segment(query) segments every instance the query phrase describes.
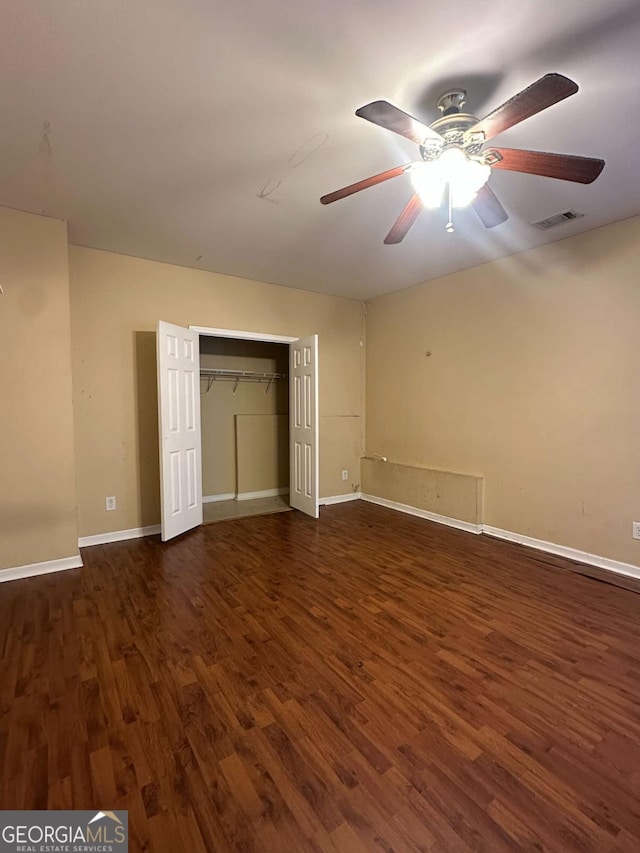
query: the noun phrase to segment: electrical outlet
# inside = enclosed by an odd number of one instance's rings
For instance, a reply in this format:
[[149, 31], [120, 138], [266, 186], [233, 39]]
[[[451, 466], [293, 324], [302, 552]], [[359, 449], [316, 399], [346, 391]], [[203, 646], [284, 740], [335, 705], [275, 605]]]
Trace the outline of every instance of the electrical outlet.
[[640, 522], [632, 522], [632, 535], [634, 539], [640, 539]]
[[342, 480], [345, 481], [348, 479], [348, 469], [343, 469], [342, 472]]
[[105, 505], [106, 511], [111, 511], [116, 510], [117, 504], [115, 496], [110, 496], [105, 498]]

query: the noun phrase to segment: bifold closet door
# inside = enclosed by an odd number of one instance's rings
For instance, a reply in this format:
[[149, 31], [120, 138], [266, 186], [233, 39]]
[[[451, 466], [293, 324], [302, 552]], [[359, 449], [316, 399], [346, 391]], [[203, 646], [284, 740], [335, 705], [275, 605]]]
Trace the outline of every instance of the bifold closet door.
[[290, 505], [295, 508], [315, 518], [319, 517], [319, 452], [318, 387], [318, 335], [314, 335], [297, 340], [290, 344], [290, 483]]
[[203, 520], [202, 498], [199, 337], [198, 333], [160, 320], [157, 332], [158, 401], [159, 423], [161, 500], [161, 537], [165, 541], [201, 524]]

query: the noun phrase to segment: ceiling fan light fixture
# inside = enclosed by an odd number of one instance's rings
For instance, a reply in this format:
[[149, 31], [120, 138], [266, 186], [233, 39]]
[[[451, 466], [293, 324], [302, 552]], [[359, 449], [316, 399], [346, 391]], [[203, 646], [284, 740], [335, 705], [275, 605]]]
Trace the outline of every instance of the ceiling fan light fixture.
[[491, 167], [469, 156], [460, 148], [450, 146], [436, 160], [414, 164], [411, 169], [412, 185], [426, 208], [437, 208], [441, 203], [446, 184], [450, 187], [453, 208], [461, 208], [470, 204], [478, 192], [487, 182], [491, 172]]
[[454, 231], [452, 209], [471, 205], [485, 227], [490, 229], [507, 222], [509, 215], [487, 182], [493, 169], [540, 176], [590, 185], [599, 175], [606, 164], [603, 159], [520, 149], [497, 148], [483, 149], [484, 144], [503, 132], [577, 92], [578, 84], [561, 74], [549, 72], [479, 120], [473, 115], [460, 112], [466, 98], [464, 90], [456, 88], [444, 93], [438, 104], [444, 115], [427, 125], [385, 100], [374, 101], [356, 110], [357, 116], [410, 140], [418, 145], [422, 162], [403, 164], [320, 197], [321, 204], [328, 204], [406, 173], [410, 174], [414, 191], [384, 239], [386, 245], [401, 243], [424, 207], [435, 208], [440, 206], [446, 193], [449, 218], [446, 227], [449, 232]]

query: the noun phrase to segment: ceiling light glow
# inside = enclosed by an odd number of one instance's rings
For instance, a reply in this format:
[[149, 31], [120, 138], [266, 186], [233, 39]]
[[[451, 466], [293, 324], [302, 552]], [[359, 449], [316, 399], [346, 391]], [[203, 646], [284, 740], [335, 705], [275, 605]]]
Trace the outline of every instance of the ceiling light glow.
[[452, 206], [456, 208], [464, 207], [471, 203], [477, 193], [487, 181], [491, 172], [491, 167], [467, 156], [460, 148], [453, 147], [445, 150], [437, 160], [413, 164], [410, 174], [413, 186], [425, 207], [434, 209], [440, 206], [446, 186], [450, 187]]

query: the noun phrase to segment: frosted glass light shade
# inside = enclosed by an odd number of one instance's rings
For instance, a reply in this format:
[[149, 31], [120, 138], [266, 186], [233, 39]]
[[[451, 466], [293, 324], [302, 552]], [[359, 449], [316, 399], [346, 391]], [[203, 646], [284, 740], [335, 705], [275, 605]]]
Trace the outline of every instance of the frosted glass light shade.
[[464, 207], [471, 203], [479, 190], [488, 180], [491, 170], [489, 166], [469, 157], [459, 148], [453, 147], [445, 150], [437, 160], [413, 164], [410, 174], [413, 186], [426, 208], [437, 208], [441, 203], [446, 185], [449, 184], [451, 190], [452, 206], [456, 208]]

